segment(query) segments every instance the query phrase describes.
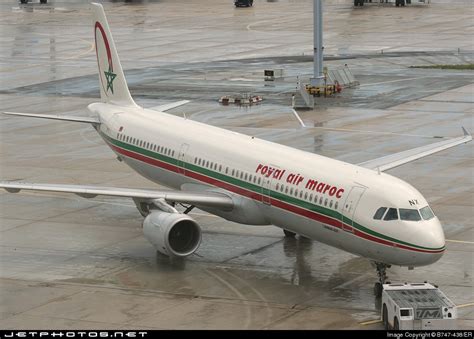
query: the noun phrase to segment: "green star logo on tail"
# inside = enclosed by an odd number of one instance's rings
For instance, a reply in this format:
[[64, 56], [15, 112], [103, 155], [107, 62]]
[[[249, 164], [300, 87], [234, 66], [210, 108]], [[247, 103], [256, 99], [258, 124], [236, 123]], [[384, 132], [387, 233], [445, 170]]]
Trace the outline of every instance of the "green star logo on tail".
[[113, 82], [117, 75], [114, 72], [113, 74], [113, 70], [109, 65], [109, 70], [104, 72], [106, 78], [107, 84], [107, 91], [110, 89], [113, 95], [114, 91], [113, 86]]

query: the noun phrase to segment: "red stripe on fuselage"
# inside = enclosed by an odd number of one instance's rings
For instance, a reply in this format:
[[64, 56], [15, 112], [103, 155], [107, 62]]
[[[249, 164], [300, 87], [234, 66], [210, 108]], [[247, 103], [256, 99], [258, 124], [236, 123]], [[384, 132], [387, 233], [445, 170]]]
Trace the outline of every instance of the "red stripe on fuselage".
[[[131, 151], [124, 149], [109, 142], [105, 139], [112, 149], [121, 154], [149, 164], [158, 167], [210, 184], [261, 202], [263, 196], [258, 193], [244, 189], [238, 186], [212, 178], [190, 170], [185, 168], [185, 175], [179, 170], [180, 168], [162, 161]], [[340, 220], [337, 220], [318, 213], [301, 208], [270, 197], [271, 205], [328, 225], [342, 229], [342, 224]], [[394, 247], [395, 243], [397, 248], [424, 253], [441, 253], [445, 249], [432, 251], [412, 248], [405, 245], [376, 237], [361, 231], [349, 225], [345, 224], [349, 229], [349, 233], [352, 229], [353, 234], [361, 238], [391, 247]]]

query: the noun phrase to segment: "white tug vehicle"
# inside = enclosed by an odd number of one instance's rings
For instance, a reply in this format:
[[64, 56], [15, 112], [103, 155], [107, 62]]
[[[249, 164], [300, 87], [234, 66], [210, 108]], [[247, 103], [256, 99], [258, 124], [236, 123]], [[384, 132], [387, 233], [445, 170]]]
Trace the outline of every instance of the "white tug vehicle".
[[436, 286], [426, 282], [424, 283], [384, 284], [383, 286], [381, 310], [382, 314], [382, 320], [386, 329], [403, 330], [443, 330], [456, 329], [457, 325], [457, 309], [455, 304]]

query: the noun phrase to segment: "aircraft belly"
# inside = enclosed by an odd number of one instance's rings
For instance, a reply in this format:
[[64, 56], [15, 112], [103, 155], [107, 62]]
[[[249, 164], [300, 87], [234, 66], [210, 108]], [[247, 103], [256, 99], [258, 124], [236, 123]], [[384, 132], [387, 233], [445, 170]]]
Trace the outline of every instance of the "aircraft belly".
[[[184, 177], [181, 176], [174, 172], [168, 170], [153, 166], [149, 164], [121, 155], [120, 155], [124, 162], [134, 170], [138, 173], [152, 182], [164, 185], [167, 187], [178, 189], [180, 186], [186, 182]], [[188, 181], [192, 181], [189, 178]]]

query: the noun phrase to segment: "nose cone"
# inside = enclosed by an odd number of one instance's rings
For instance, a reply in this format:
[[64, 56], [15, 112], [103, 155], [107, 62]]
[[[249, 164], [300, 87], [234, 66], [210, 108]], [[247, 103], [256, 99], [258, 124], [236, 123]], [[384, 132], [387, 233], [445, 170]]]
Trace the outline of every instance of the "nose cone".
[[424, 242], [426, 248], [430, 249], [433, 252], [428, 256], [426, 264], [431, 264], [439, 260], [443, 256], [445, 249], [445, 237], [444, 232], [442, 226], [437, 217], [427, 221], [424, 221], [426, 229], [425, 237]]
[[437, 217], [436, 217], [428, 221], [425, 221], [427, 228], [429, 231], [428, 239], [429, 243], [429, 247], [435, 249], [444, 249], [445, 245], [445, 237], [443, 229], [441, 224]]

